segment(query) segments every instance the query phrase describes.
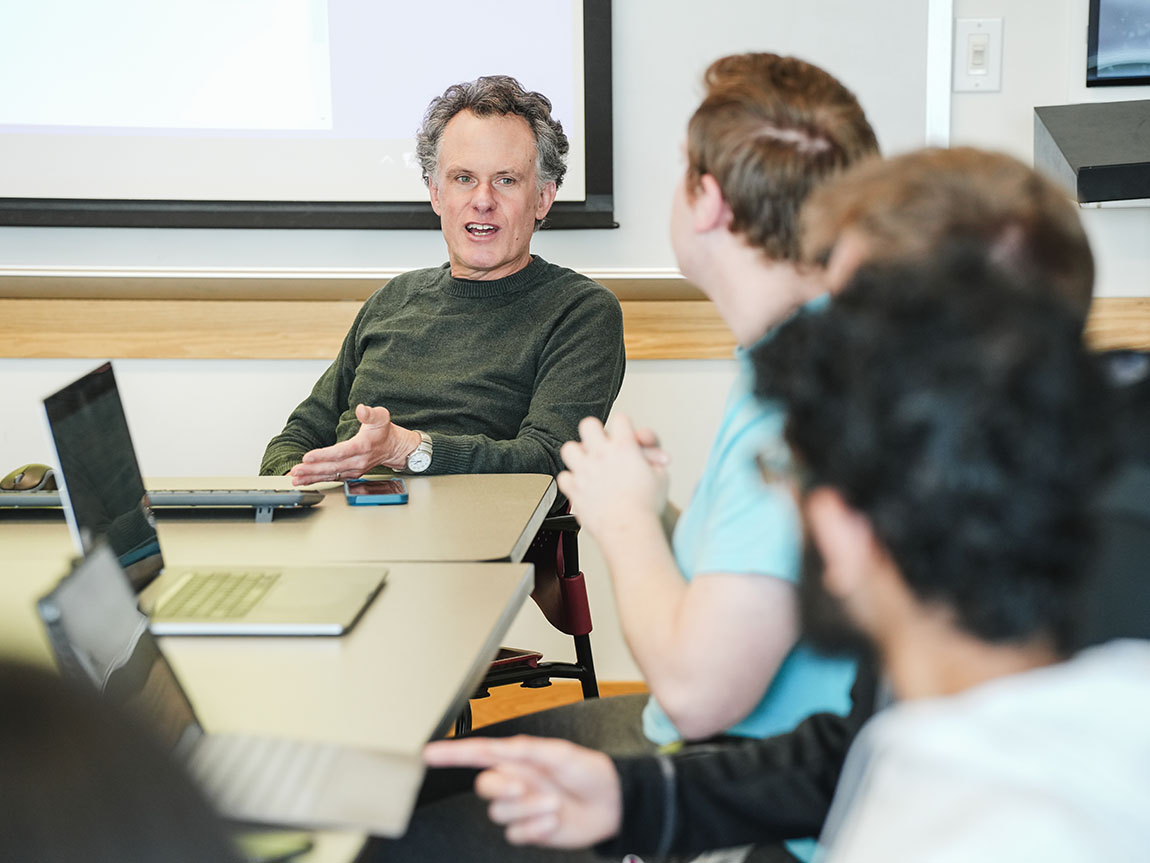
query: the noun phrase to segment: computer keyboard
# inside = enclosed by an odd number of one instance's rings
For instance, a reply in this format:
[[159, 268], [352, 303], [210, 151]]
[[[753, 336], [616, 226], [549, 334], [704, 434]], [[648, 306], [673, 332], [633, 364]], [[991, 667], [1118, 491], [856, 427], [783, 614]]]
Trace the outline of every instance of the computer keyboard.
[[259, 572], [207, 572], [192, 574], [173, 594], [158, 603], [154, 616], [163, 618], [228, 619], [243, 617], [279, 578], [279, 573]]
[[[247, 508], [269, 507], [278, 508], [294, 508], [311, 506], [323, 500], [323, 494], [317, 491], [293, 489], [155, 489], [148, 492], [149, 500], [153, 508], [161, 509], [168, 508], [224, 507]], [[53, 490], [37, 491], [0, 491], [0, 508], [57, 508], [61, 507], [60, 492]]]
[[327, 777], [335, 764], [341, 748], [333, 744], [240, 735], [220, 735], [206, 734], [192, 751], [189, 767], [221, 810], [233, 815], [277, 813], [303, 819], [313, 810], [315, 797], [327, 784]]

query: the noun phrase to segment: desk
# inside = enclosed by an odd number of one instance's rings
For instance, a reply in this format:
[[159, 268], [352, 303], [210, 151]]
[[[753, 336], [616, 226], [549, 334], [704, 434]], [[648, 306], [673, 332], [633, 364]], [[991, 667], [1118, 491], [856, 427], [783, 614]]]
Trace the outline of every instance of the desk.
[[[532, 585], [530, 565], [517, 563], [393, 561], [388, 553], [425, 557], [479, 550], [492, 556], [518, 557], [546, 513], [555, 495], [552, 478], [525, 475], [502, 482], [475, 482], [506, 477], [427, 477], [411, 481], [412, 503], [404, 507], [348, 507], [334, 485], [328, 499], [309, 512], [289, 513], [266, 525], [236, 515], [160, 518], [161, 541], [169, 558], [210, 562], [350, 560], [385, 560], [389, 568], [389, 581], [352, 632], [341, 638], [165, 638], [164, 649], [191, 696], [204, 726], [211, 730], [273, 734], [367, 746], [416, 758], [426, 740], [446, 732], [485, 670]], [[34, 603], [67, 570], [72, 548], [65, 524], [58, 514], [21, 513], [0, 516], [0, 545], [4, 560], [0, 574], [0, 653], [49, 664], [51, 655]], [[352, 859], [364, 837], [324, 832], [310, 863], [333, 863]], [[440, 538], [439, 512], [459, 513], [481, 485], [491, 494], [487, 499], [468, 502], [469, 521], [455, 534], [466, 542]], [[480, 529], [510, 515], [523, 518], [518, 528]], [[416, 788], [394, 801], [401, 819], [406, 819]], [[330, 555], [324, 551], [341, 536], [347, 541]], [[251, 480], [231, 480], [233, 487]]]
[[[416, 757], [427, 739], [444, 734], [479, 680], [531, 586], [531, 565], [503, 563], [390, 563], [388, 582], [353, 631], [341, 638], [162, 638], [164, 650], [193, 700], [201, 720], [208, 730], [270, 734], [359, 745]], [[49, 589], [67, 568], [65, 561], [44, 559], [6, 566], [0, 581], [0, 653], [50, 665], [51, 650], [35, 612], [35, 600]], [[362, 843], [362, 835], [323, 833], [310, 863], [350, 861]], [[407, 796], [394, 804], [405, 820], [419, 781]]]
[[[227, 561], [238, 565], [300, 561], [520, 561], [556, 498], [556, 486], [551, 476], [535, 474], [489, 474], [405, 477], [410, 493], [409, 503], [398, 506], [348, 506], [344, 499], [341, 484], [325, 483], [314, 486], [325, 493], [325, 500], [307, 511], [278, 510], [270, 524], [254, 524], [254, 518], [238, 512], [221, 513], [160, 511], [156, 519], [166, 560], [187, 563], [212, 562], [216, 546], [227, 549]], [[21, 531], [32, 531], [38, 542], [69, 542], [63, 516], [58, 512], [0, 511], [0, 543], [6, 527], [18, 524]], [[170, 478], [148, 478], [146, 485], [152, 488], [262, 488], [291, 487], [286, 477]], [[204, 545], [204, 524], [211, 523], [211, 546]]]

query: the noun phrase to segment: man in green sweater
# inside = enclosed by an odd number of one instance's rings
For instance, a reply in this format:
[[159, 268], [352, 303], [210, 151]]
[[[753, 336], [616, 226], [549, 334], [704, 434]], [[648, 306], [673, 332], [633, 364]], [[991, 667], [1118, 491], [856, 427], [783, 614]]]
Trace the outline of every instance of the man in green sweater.
[[295, 485], [357, 477], [381, 467], [411, 473], [524, 472], [558, 474], [560, 445], [577, 436], [577, 423], [586, 415], [605, 420], [621, 384], [624, 367], [621, 309], [615, 295], [596, 282], [530, 254], [531, 237], [550, 209], [564, 175], [568, 142], [546, 96], [524, 90], [514, 78], [496, 75], [453, 86], [430, 104], [417, 138], [417, 154], [448, 248], [448, 264], [397, 276], [372, 295], [362, 307], [338, 355], [263, 454], [261, 475], [290, 475]]

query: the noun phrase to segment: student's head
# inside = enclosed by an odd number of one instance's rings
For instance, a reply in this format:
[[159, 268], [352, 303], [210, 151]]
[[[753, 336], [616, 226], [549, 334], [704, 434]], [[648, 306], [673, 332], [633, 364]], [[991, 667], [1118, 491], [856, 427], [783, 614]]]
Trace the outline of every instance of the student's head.
[[25, 863], [225, 863], [237, 859], [224, 825], [168, 752], [153, 743], [146, 730], [93, 694], [78, 690], [47, 671], [0, 660], [0, 858]]
[[526, 91], [513, 77], [491, 76], [452, 86], [430, 103], [418, 134], [416, 151], [435, 212], [440, 216], [453, 276], [475, 280], [493, 280], [515, 273], [529, 263], [531, 236], [549, 211], [565, 173], [568, 142], [560, 123], [551, 117], [551, 102], [539, 93]]
[[799, 256], [799, 210], [808, 193], [822, 181], [878, 150], [876, 138], [855, 96], [827, 72], [799, 59], [767, 53], [752, 53], [723, 57], [711, 64], [704, 75], [705, 96], [689, 121], [686, 145], [687, 166], [683, 192], [692, 200], [704, 182], [714, 182], [730, 210], [729, 229], [774, 260], [796, 261]]
[[1075, 206], [1060, 188], [1011, 156], [972, 148], [928, 148], [858, 166], [811, 194], [802, 214], [802, 245], [805, 260], [826, 263], [832, 289], [844, 285], [860, 262], [928, 261], [945, 244], [962, 241], [981, 248], [986, 257], [1018, 287], [1055, 294], [1085, 320], [1093, 289], [1094, 270], [1091, 250]]
[[822, 586], [872, 642], [913, 618], [942, 617], [954, 630], [994, 644], [1036, 644], [1064, 650], [1072, 633], [1077, 593], [1091, 547], [1085, 510], [1107, 450], [1097, 423], [1104, 388], [1082, 344], [1078, 319], [1047, 295], [1021, 291], [983, 264], [978, 253], [935, 264], [890, 269], [864, 268], [825, 313], [801, 316], [756, 353], [757, 393], [780, 401], [787, 411], [786, 437], [795, 456], [809, 534], [823, 561]]

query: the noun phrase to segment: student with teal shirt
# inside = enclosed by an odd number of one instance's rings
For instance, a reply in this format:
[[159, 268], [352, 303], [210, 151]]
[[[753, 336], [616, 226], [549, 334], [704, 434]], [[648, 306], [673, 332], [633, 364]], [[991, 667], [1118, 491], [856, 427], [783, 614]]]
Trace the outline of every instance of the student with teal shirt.
[[[874, 135], [855, 98], [826, 72], [795, 59], [765, 53], [720, 58], [705, 74], [706, 95], [689, 123], [686, 147], [687, 169], [673, 197], [670, 234], [682, 274], [710, 298], [737, 340], [739, 370], [698, 487], [682, 515], [666, 502], [666, 465], [653, 431], [634, 429], [626, 417], [616, 415], [608, 429], [592, 418], [580, 423], [580, 441], [568, 443], [560, 452], [568, 469], [557, 480], [584, 528], [597, 539], [609, 567], [624, 636], [652, 694], [642, 711], [642, 740], [651, 748], [729, 736], [761, 737], [788, 731], [812, 712], [847, 712], [855, 667], [848, 661], [819, 655], [798, 640], [797, 586], [802, 554], [802, 535], [793, 496], [788, 486], [764, 484], [755, 467], [755, 454], [782, 443], [783, 413], [753, 397], [748, 351], [771, 337], [790, 317], [825, 302], [825, 284], [820, 270], [800, 263], [797, 215], [809, 191], [846, 167], [878, 152]], [[595, 705], [586, 702], [565, 709], [595, 721], [568, 735], [569, 720], [553, 711], [513, 723], [507, 730], [558, 734], [614, 754], [637, 749], [629, 727], [635, 699], [617, 698]]]
[[[789, 584], [797, 583], [802, 551], [798, 515], [788, 488], [765, 485], [757, 472], [749, 468], [758, 453], [781, 446], [784, 416], [777, 406], [756, 399], [751, 390], [753, 378], [749, 351], [741, 347], [736, 350], [739, 370], [705, 468], [690, 503], [677, 520], [671, 543], [676, 565], [687, 581], [701, 573], [728, 573], [780, 578]], [[799, 642], [786, 655], [758, 704], [745, 717], [724, 731], [728, 736], [765, 737], [789, 731], [811, 712], [846, 712], [849, 708], [848, 692], [856, 670], [852, 661], [821, 656]], [[681, 740], [681, 734], [653, 696], [643, 711], [645, 737], [663, 746]], [[804, 308], [811, 309], [825, 305], [825, 295], [809, 302]], [[742, 657], [731, 654], [726, 661], [739, 661]]]

